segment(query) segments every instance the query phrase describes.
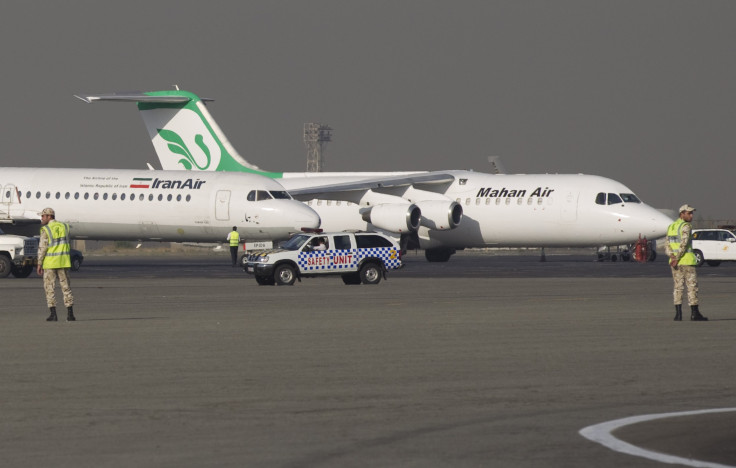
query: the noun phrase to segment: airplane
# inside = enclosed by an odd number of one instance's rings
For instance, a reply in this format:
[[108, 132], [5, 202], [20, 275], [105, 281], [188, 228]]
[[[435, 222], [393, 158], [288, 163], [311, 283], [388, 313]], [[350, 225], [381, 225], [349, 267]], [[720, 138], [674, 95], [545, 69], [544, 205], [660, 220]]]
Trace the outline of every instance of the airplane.
[[223, 242], [233, 226], [237, 226], [241, 237], [249, 241], [286, 239], [303, 228], [314, 229], [319, 227], [321, 221], [315, 211], [290, 196], [277, 181], [259, 175], [233, 172], [195, 173], [188, 171], [166, 171], [102, 169], [26, 168], [0, 167], [0, 226], [5, 233], [27, 236], [38, 235], [40, 227], [40, 211], [47, 206], [55, 209], [58, 219], [70, 225], [70, 234], [73, 239], [191, 242]]
[[626, 186], [610, 178], [580, 174], [489, 174], [465, 170], [394, 172], [272, 172], [262, 170], [240, 156], [210, 114], [205, 103], [212, 100], [178, 89], [165, 91], [76, 95], [88, 104], [99, 101], [136, 102], [163, 169], [183, 169], [193, 171], [237, 171], [264, 175], [278, 180], [295, 199], [302, 200], [319, 214], [325, 230], [373, 230], [400, 237], [402, 248], [424, 249], [428, 261], [445, 262], [459, 249], [481, 247], [591, 247], [632, 244], [642, 237], [653, 239], [662, 238], [672, 220], [656, 209], [644, 203]]

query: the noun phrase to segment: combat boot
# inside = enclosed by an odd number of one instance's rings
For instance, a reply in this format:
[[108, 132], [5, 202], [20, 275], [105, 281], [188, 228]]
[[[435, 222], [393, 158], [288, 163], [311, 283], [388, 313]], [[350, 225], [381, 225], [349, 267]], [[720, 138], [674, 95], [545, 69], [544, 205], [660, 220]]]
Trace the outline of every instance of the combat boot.
[[699, 311], [699, 306], [697, 305], [691, 305], [691, 321], [708, 321], [708, 318], [703, 316]]
[[674, 321], [681, 321], [682, 319], [682, 306], [681, 304], [677, 304], [676, 306], [675, 304], [676, 314], [674, 318]]
[[46, 321], [55, 321], [59, 320], [57, 318], [56, 307], [50, 307], [50, 314]]
[[76, 320], [74, 315], [73, 312], [73, 306], [69, 306], [68, 308], [67, 306], [68, 315], [66, 321], [74, 321]]

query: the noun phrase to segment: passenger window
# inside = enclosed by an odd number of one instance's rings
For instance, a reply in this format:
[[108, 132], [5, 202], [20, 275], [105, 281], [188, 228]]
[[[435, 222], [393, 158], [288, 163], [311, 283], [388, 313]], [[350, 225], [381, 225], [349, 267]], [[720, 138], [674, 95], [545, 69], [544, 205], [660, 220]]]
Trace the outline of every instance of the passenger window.
[[605, 205], [606, 203], [606, 194], [604, 193], [598, 193], [595, 200], [595, 203], [601, 205]]
[[476, 205], [480, 205], [481, 200], [480, 198], [476, 198]]
[[340, 250], [347, 250], [351, 249], [350, 236], [346, 235], [340, 235], [338, 236], [334, 236], [334, 243], [335, 249]]
[[608, 205], [619, 204], [623, 203], [621, 199], [618, 195], [613, 193], [609, 193], [608, 196]]
[[127, 199], [126, 198], [126, 194], [124, 193], [123, 193], [120, 195], [120, 199], [123, 200]]

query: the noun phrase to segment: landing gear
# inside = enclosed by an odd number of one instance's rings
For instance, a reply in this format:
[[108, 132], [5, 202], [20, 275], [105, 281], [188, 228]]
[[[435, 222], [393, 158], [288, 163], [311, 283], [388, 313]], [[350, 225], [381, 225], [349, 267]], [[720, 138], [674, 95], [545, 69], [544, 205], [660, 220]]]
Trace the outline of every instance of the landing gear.
[[456, 253], [456, 249], [441, 247], [440, 248], [426, 249], [425, 254], [427, 261], [432, 262], [447, 262], [454, 253]]

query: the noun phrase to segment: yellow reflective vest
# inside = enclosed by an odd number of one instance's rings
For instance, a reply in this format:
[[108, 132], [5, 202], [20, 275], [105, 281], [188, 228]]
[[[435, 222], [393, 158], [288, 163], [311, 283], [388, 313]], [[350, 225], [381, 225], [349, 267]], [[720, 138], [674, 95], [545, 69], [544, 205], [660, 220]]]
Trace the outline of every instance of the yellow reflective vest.
[[48, 224], [41, 227], [41, 230], [47, 233], [49, 244], [43, 262], [42, 269], [59, 269], [71, 267], [70, 255], [69, 232], [69, 228], [68, 224], [59, 222], [55, 220], [51, 220]]
[[673, 223], [668, 227], [667, 238], [671, 249], [675, 256], [681, 258], [679, 260], [678, 264], [683, 265], [696, 265], [697, 261], [692, 249], [692, 235], [691, 235], [685, 248], [685, 253], [680, 257], [680, 243], [681, 245], [682, 237], [681, 233], [684, 225], [687, 224], [684, 220], [680, 218]]
[[229, 239], [229, 243], [230, 247], [238, 247], [240, 239], [239, 235], [237, 231], [231, 231], [228, 237]]

